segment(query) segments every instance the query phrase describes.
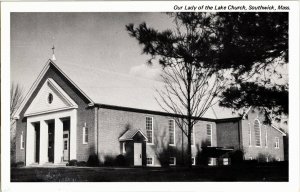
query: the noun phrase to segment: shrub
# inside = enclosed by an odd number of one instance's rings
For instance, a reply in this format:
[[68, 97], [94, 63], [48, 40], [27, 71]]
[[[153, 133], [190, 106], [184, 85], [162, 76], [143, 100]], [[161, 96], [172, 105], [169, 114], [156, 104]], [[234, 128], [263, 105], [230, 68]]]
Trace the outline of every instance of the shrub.
[[21, 161], [20, 161], [16, 163], [11, 163], [11, 167], [24, 167], [25, 165], [25, 163]]
[[77, 164], [78, 167], [83, 167], [87, 166], [87, 163], [84, 161], [81, 161], [77, 162]]
[[236, 150], [234, 151], [229, 155], [231, 159], [231, 164], [233, 165], [242, 164], [243, 162], [244, 152], [241, 150]]
[[125, 157], [121, 154], [117, 156], [115, 162], [117, 166], [126, 166], [126, 161]]
[[77, 160], [73, 159], [74, 160], [70, 160], [67, 164], [67, 166], [76, 166], [77, 164]]
[[87, 166], [94, 167], [100, 166], [98, 165], [100, 164], [99, 161], [98, 156], [96, 155], [90, 155], [87, 162]]

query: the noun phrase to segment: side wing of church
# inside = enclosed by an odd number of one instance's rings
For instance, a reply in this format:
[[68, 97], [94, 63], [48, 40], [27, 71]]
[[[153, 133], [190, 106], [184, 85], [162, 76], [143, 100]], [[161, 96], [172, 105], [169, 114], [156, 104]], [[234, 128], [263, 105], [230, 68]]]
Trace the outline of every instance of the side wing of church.
[[[175, 122], [175, 115], [159, 111], [112, 104], [94, 98], [101, 94], [101, 86], [99, 92], [89, 85], [90, 91], [86, 92], [87, 88], [79, 85], [53, 62], [49, 60], [22, 103], [15, 115], [17, 124], [16, 133], [16, 162], [24, 162], [26, 166], [47, 164], [64, 165], [70, 160], [85, 161], [92, 157], [97, 157], [101, 164], [106, 164], [121, 156], [125, 159], [129, 166], [162, 166], [167, 164], [173, 166], [184, 164], [187, 144], [187, 138]], [[194, 126], [192, 133], [192, 165], [198, 165], [203, 162], [203, 153], [207, 155], [204, 161], [209, 165], [230, 165], [230, 153], [239, 150], [244, 151], [244, 159], [259, 159], [284, 161], [283, 138], [285, 134], [273, 126], [263, 124], [263, 114], [255, 109], [248, 109], [247, 117], [215, 118], [200, 118]], [[90, 77], [80, 77], [86, 80], [97, 81]]]

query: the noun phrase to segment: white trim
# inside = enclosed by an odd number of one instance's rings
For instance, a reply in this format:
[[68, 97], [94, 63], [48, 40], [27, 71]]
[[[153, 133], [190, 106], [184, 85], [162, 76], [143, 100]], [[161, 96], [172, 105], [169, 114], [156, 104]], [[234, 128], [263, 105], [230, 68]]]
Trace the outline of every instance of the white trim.
[[[146, 136], [147, 140], [147, 143], [146, 141], [147, 145], [154, 145], [154, 127], [153, 129], [154, 125], [153, 127], [154, 122], [153, 117], [147, 116], [146, 116], [145, 120], [146, 132], [147, 138]], [[147, 118], [150, 118], [151, 119], [151, 123], [152, 137], [152, 142], [150, 143], [148, 143], [149, 138], [148, 140], [147, 127]]]
[[275, 137], [275, 147], [273, 148], [277, 149], [280, 149], [280, 142], [279, 137]]
[[272, 123], [271, 127], [278, 131], [284, 136], [286, 136], [286, 134], [280, 130], [274, 125]]
[[216, 158], [209, 157], [208, 164], [208, 166], [213, 166], [214, 164], [214, 159]]
[[[145, 136], [145, 141], [148, 141], [148, 139], [146, 135], [140, 130], [140, 129], [136, 131], [131, 137], [131, 138], [133, 141], [133, 137], [139, 132], [143, 135], [144, 138]], [[153, 142], [153, 137], [152, 140]]]
[[243, 113], [242, 119], [245, 119], [245, 117], [249, 112], [252, 107], [251, 105], [244, 114]]
[[145, 141], [148, 141], [148, 139], [146, 135], [139, 129], [140, 130], [138, 130], [133, 134], [131, 134], [133, 135], [129, 137], [131, 138], [120, 139], [126, 132], [119, 138], [119, 141], [124, 141], [133, 140], [133, 137], [139, 132], [142, 134], [145, 139]]
[[122, 142], [122, 153], [125, 154], [126, 152], [126, 145], [125, 147], [126, 143], [124, 142]]
[[192, 157], [192, 165], [196, 165], [196, 158], [194, 157]]
[[[56, 111], [68, 109], [78, 108], [78, 106], [75, 101], [71, 98], [69, 96], [52, 78], [48, 78], [44, 83], [42, 86], [40, 92], [43, 88], [46, 89], [45, 87], [50, 87], [50, 89], [54, 89], [56, 93], [59, 97], [62, 97], [63, 102], [67, 102], [67, 106], [62, 107], [48, 110], [44, 110], [36, 112], [35, 110], [34, 110], [29, 106], [27, 110], [25, 111], [24, 115], [25, 117], [29, 116], [42, 114], [51, 112]], [[50, 104], [47, 102], [46, 106], [47, 105], [49, 108]], [[34, 102], [35, 100], [31, 101]], [[37, 96], [39, 94], [38, 92]], [[51, 92], [50, 94], [52, 94]], [[31, 111], [33, 112], [30, 112]]]
[[175, 124], [175, 120], [173, 119], [169, 119], [168, 121], [168, 125], [169, 135], [170, 133], [170, 121], [174, 122], [173, 123], [173, 142], [175, 143], [171, 144], [170, 143], [170, 134], [169, 137], [169, 145], [172, 146], [176, 146], [176, 137]]
[[37, 78], [34, 82], [24, 98], [19, 107], [13, 115], [14, 119], [19, 119], [20, 117], [20, 113], [32, 95], [34, 91], [37, 87], [46, 73], [49, 68], [50, 68], [50, 64], [51, 64], [60, 72], [71, 82], [71, 84], [75, 86], [79, 91], [80, 92], [90, 101], [90, 103], [89, 105], [93, 106], [94, 104], [94, 103], [78, 86], [62, 71], [50, 58], [46, 63], [42, 70], [39, 74]]
[[[175, 166], [176, 164], [176, 157], [170, 157], [169, 162], [170, 167], [171, 166]], [[172, 164], [170, 163], [170, 159], [173, 158], [174, 159], [174, 163]]]

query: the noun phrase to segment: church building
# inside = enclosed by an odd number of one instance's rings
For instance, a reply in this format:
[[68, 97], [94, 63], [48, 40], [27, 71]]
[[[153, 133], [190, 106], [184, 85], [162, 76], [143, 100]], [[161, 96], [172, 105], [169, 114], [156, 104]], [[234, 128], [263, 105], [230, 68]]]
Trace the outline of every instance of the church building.
[[[49, 59], [29, 91], [14, 116], [16, 120], [16, 162], [25, 162], [25, 166], [40, 165], [65, 165], [69, 160], [86, 161], [92, 156], [96, 156], [101, 164], [105, 165], [122, 155], [129, 166], [162, 166], [166, 164], [173, 166], [184, 164], [187, 147], [187, 138], [175, 122], [176, 115], [164, 112], [157, 104], [153, 95], [153, 87], [157, 82], [140, 78], [135, 78], [114, 72], [108, 72], [103, 70], [81, 66], [56, 63]], [[264, 114], [258, 109], [250, 108], [241, 115], [230, 110], [216, 107], [209, 110], [205, 116], [199, 118], [192, 131], [192, 163], [196, 166], [200, 164], [201, 153], [206, 152], [207, 156], [207, 165], [228, 165], [232, 162], [229, 154], [241, 149], [244, 153], [244, 159], [249, 160], [253, 159], [268, 161], [284, 161], [283, 137], [286, 135], [275, 126], [264, 124]]]

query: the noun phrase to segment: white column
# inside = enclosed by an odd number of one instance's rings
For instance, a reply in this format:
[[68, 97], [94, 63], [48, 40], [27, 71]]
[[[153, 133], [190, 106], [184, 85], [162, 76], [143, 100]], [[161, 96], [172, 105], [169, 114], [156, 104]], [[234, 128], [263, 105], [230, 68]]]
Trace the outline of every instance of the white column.
[[54, 143], [54, 163], [60, 163], [62, 159], [63, 155], [63, 123], [60, 118], [56, 118], [55, 121], [54, 136], [55, 134]]
[[70, 160], [75, 159], [77, 159], [76, 155], [77, 149], [77, 110], [75, 109], [71, 112], [70, 121]]
[[[31, 164], [34, 163], [34, 136], [35, 132], [34, 131], [34, 127], [32, 123], [28, 121], [27, 120], [27, 124], [26, 141], [26, 166]], [[24, 137], [25, 133], [23, 136], [23, 139], [25, 139]]]
[[41, 121], [40, 122], [40, 155], [39, 164], [44, 164], [44, 163], [49, 161], [48, 158], [48, 124], [43, 120]]

